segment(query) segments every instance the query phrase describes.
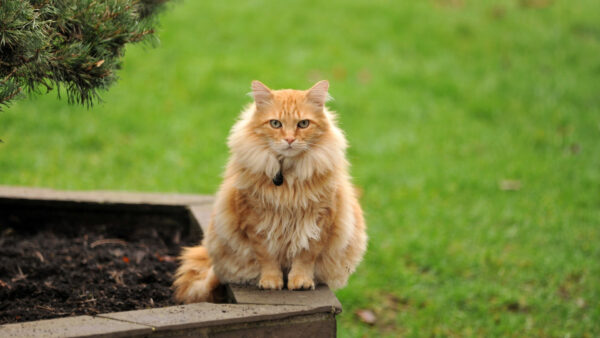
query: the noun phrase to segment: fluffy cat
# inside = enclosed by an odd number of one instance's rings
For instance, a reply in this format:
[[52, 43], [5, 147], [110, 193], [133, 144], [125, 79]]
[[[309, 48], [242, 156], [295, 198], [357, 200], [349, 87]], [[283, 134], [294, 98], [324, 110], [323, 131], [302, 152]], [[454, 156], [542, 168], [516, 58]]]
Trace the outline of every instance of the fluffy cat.
[[347, 145], [344, 135], [337, 126], [334, 114], [325, 107], [329, 85], [328, 81], [320, 81], [308, 90], [271, 90], [259, 81], [252, 81], [254, 103], [241, 113], [239, 121], [233, 126], [228, 141], [231, 153], [222, 184], [217, 194], [212, 216], [201, 245], [184, 249], [174, 285], [176, 299], [184, 303], [211, 301], [212, 291], [221, 283], [250, 283], [265, 289], [282, 289], [284, 285], [284, 274], [287, 274], [287, 289], [315, 289], [315, 284], [324, 283], [334, 289], [342, 287], [361, 260], [366, 248], [367, 239], [362, 211], [350, 180], [345, 152]]

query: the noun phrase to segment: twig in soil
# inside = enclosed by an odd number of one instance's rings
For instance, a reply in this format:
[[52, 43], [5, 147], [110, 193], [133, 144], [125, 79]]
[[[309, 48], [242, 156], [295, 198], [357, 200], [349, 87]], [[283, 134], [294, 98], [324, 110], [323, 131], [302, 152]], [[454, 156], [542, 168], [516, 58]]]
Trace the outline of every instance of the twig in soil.
[[112, 270], [113, 271], [109, 271], [109, 274], [116, 283], [120, 285], [125, 286], [125, 285], [122, 279], [123, 272], [122, 271], [118, 271]]
[[125, 246], [127, 246], [127, 242], [123, 240], [114, 238], [111, 238], [107, 239], [102, 239], [94, 241], [90, 246], [91, 248], [95, 248], [97, 246], [108, 244], [117, 244]]
[[10, 285], [9, 285], [2, 280], [0, 280], [0, 287], [5, 288], [5, 287], [9, 289], [11, 289]]
[[17, 266], [18, 270], [18, 274], [13, 278], [11, 280], [13, 283], [18, 281], [23, 280], [27, 278], [27, 275], [24, 274], [21, 269], [20, 266]]
[[81, 303], [87, 303], [91, 302], [95, 303], [97, 300], [94, 298], [90, 298], [92, 299], [82, 300], [78, 302]]
[[44, 262], [44, 258], [42, 254], [40, 254], [42, 253], [38, 251], [34, 251], [36, 252], [34, 253], [39, 260], [43, 263]]
[[53, 308], [48, 306], [39, 305], [35, 305], [36, 309], [37, 308], [51, 312], [54, 314], [59, 315], [64, 315], [69, 314], [66, 312], [56, 312], [56, 309]]
[[162, 256], [158, 253], [156, 253], [156, 255], [157, 259], [161, 262], [173, 262], [177, 261], [177, 258], [172, 256], [166, 255]]
[[36, 308], [42, 309], [48, 311], [53, 312], [56, 310], [50, 307], [41, 305], [35, 305]]

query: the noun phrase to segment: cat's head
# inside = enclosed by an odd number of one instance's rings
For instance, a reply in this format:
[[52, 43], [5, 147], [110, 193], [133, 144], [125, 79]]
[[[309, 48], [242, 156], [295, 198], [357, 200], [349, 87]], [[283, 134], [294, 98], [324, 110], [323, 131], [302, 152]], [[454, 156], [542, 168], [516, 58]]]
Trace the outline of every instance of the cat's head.
[[316, 144], [322, 136], [326, 134], [331, 127], [330, 120], [326, 114], [324, 105], [329, 97], [328, 91], [329, 85], [328, 81], [324, 80], [317, 83], [308, 90], [272, 90], [259, 81], [252, 81], [252, 93], [255, 103], [255, 109], [251, 119], [251, 123], [256, 136], [262, 139], [277, 156], [286, 157], [294, 157], [310, 149], [312, 145]]

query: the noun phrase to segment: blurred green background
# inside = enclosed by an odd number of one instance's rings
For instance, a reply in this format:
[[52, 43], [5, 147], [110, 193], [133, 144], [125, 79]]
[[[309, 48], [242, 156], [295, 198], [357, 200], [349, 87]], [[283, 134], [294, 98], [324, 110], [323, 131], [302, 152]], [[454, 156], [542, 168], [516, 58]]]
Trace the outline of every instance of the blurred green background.
[[[102, 96], [105, 101], [89, 110], [57, 99], [54, 93], [20, 101], [0, 113], [0, 184], [83, 190], [97, 189], [214, 194], [228, 156], [225, 139], [242, 106], [249, 102], [250, 81], [257, 78], [273, 88], [307, 88], [319, 79], [331, 80], [332, 108], [339, 112], [340, 122], [351, 144], [348, 154], [355, 183], [362, 188], [370, 241], [367, 255], [346, 288], [336, 292], [344, 307], [338, 326], [340, 336], [600, 336], [600, 1], [517, 0], [495, 1], [440, 0], [422, 1], [218, 1], [175, 1], [161, 17], [158, 48], [140, 45], [128, 48], [118, 84]], [[355, 312], [360, 309], [372, 310], [376, 317], [374, 326], [361, 322]]]

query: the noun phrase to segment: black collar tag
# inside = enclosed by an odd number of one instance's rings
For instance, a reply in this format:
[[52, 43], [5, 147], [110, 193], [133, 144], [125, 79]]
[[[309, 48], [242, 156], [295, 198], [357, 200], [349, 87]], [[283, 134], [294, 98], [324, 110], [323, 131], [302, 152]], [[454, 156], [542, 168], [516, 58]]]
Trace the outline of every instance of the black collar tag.
[[282, 185], [284, 181], [284, 177], [283, 177], [281, 169], [280, 169], [276, 175], [273, 179], [273, 183], [277, 186], [278, 186]]

